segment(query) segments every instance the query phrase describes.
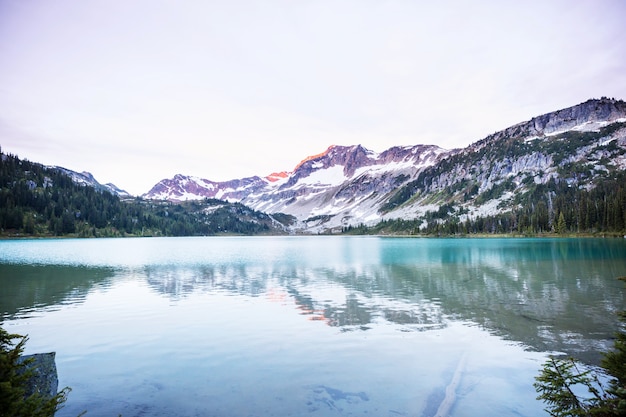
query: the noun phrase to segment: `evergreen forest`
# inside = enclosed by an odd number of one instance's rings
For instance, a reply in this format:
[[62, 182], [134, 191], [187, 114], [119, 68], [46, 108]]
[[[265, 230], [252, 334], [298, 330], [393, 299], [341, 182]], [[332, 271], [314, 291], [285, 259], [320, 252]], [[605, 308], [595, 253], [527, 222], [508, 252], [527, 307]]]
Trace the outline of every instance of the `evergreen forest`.
[[530, 192], [518, 194], [515, 198], [516, 208], [492, 215], [461, 219], [466, 210], [455, 204], [443, 204], [435, 211], [427, 211], [425, 215], [419, 218], [410, 220], [391, 220], [383, 221], [372, 227], [361, 226], [344, 228], [343, 232], [350, 234], [385, 234], [436, 235], [507, 234], [533, 236], [550, 234], [567, 235], [578, 235], [619, 236], [626, 235], [626, 173], [622, 172], [614, 178], [599, 182], [596, 187], [589, 189], [570, 187], [564, 182], [551, 181], [546, 184], [536, 184]]
[[[461, 152], [421, 172], [417, 178], [396, 191], [382, 208], [384, 213], [416, 198], [424, 198], [425, 203], [438, 202], [438, 207], [413, 220], [396, 220], [384, 221], [372, 227], [344, 227], [344, 233], [372, 233], [442, 235], [490, 234], [537, 235], [553, 234], [566, 235], [626, 235], [626, 172], [616, 161], [626, 153], [625, 149], [617, 144], [617, 140], [605, 141], [616, 132], [625, 128], [626, 123], [614, 123], [594, 132], [570, 131], [537, 141], [529, 141], [524, 137], [515, 136], [498, 138], [495, 142], [475, 143], [476, 151]], [[552, 176], [549, 181], [537, 183], [531, 171], [520, 173], [517, 178], [504, 175], [491, 187], [480, 193], [478, 177], [522, 158], [538, 155], [549, 156], [557, 168], [557, 176]], [[505, 193], [514, 194], [510, 202], [501, 201], [492, 215], [468, 215], [467, 202], [477, 207], [499, 200]], [[443, 189], [432, 187], [436, 181], [450, 172], [473, 172], [472, 176], [455, 178], [451, 186]], [[586, 155], [579, 161], [572, 161], [572, 155]]]
[[[107, 191], [76, 183], [65, 172], [0, 152], [0, 237], [29, 236], [114, 237], [123, 236], [180, 236], [286, 234], [295, 218], [284, 214], [265, 214], [240, 204], [214, 199], [209, 199], [177, 203], [136, 198], [124, 199]], [[467, 209], [454, 202], [442, 202], [437, 209], [415, 219], [384, 220], [373, 226], [346, 226], [341, 232], [347, 234], [377, 234], [443, 236], [487, 235], [502, 234], [527, 236], [550, 235], [574, 235], [619, 236], [626, 235], [626, 171], [615, 171], [596, 182], [593, 187], [572, 187], [564, 181], [552, 180], [544, 184], [528, 183], [527, 191], [516, 194], [513, 208], [507, 207], [490, 216], [465, 216]], [[488, 191], [494, 195], [479, 195], [486, 202], [505, 191], [512, 191], [513, 185], [505, 182]]]
[[241, 204], [212, 199], [179, 203], [149, 201], [138, 198], [123, 200], [107, 191], [97, 190], [93, 187], [77, 184], [64, 172], [22, 159], [17, 156], [0, 152], [0, 236], [63, 236], [86, 237], [149, 236], [195, 236], [225, 234], [247, 235], [258, 234], [284, 234], [281, 221], [290, 222], [289, 216], [270, 216], [253, 210]]

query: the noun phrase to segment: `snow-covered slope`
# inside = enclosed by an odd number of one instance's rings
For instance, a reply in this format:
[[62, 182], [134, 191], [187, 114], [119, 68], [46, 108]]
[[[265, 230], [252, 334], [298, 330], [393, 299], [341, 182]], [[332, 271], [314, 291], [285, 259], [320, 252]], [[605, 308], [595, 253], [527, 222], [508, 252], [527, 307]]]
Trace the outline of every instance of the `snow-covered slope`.
[[266, 177], [253, 177], [223, 182], [215, 182], [201, 178], [178, 175], [171, 179], [162, 180], [143, 196], [144, 198], [177, 201], [208, 198], [216, 198], [234, 202], [240, 202], [256, 210], [269, 213], [285, 213], [295, 216], [299, 222], [297, 228], [314, 232], [367, 222], [371, 223], [379, 219], [378, 208], [390, 192], [414, 178], [423, 169], [436, 163], [450, 152], [433, 145], [420, 145], [405, 147], [394, 147], [379, 153], [357, 146], [332, 146], [322, 153], [305, 158], [289, 173], [276, 173]]
[[349, 147], [339, 146], [332, 146], [325, 152], [313, 158], [308, 158], [298, 165], [291, 175], [262, 190], [250, 194], [241, 201], [257, 210], [271, 213], [282, 212], [295, 216], [300, 222], [298, 228], [315, 233], [363, 223], [373, 223], [381, 219], [379, 208], [393, 190], [414, 178], [421, 170], [436, 163], [450, 152], [433, 145], [420, 145], [409, 147], [393, 147], [381, 153], [377, 153], [358, 145]]
[[179, 174], [170, 179], [166, 179], [162, 180], [141, 197], [148, 199], [178, 201], [197, 200], [207, 198], [213, 198], [227, 200], [232, 202], [241, 200], [251, 192], [257, 189], [265, 187], [271, 180], [267, 178], [253, 177], [241, 179], [237, 179], [224, 182], [216, 182], [193, 176], [187, 176]]
[[444, 205], [450, 206], [450, 213], [462, 219], [512, 210], [522, 194], [532, 189], [532, 184], [564, 181], [572, 186], [588, 188], [595, 187], [596, 179], [626, 169], [626, 102], [603, 98], [585, 102], [569, 108], [539, 116], [491, 135], [463, 149], [448, 151], [433, 145], [394, 147], [378, 153], [360, 146], [331, 146], [322, 153], [304, 158], [292, 171], [221, 182], [180, 175], [160, 181], [143, 198], [176, 201], [207, 198], [215, 198], [242, 203], [258, 211], [293, 215], [298, 220], [293, 230], [313, 233], [337, 230], [347, 226], [372, 225], [386, 219], [418, 219]]

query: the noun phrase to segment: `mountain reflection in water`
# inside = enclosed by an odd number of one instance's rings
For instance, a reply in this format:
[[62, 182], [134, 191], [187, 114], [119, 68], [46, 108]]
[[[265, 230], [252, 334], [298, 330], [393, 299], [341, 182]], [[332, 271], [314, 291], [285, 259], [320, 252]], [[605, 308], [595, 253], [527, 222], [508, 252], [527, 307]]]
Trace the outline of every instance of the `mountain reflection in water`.
[[299, 314], [345, 331], [366, 331], [375, 323], [391, 323], [404, 332], [444, 328], [449, 320], [471, 321], [507, 339], [521, 342], [538, 350], [565, 352], [588, 362], [597, 363], [600, 350], [607, 349], [617, 327], [616, 312], [624, 308], [624, 288], [616, 278], [626, 274], [625, 243], [617, 239], [454, 239], [342, 238], [300, 238], [134, 239], [114, 240], [5, 241], [0, 256], [0, 314], [6, 319], [81, 301], [92, 291], [112, 285], [122, 276], [145, 280], [153, 290], [176, 301], [195, 293], [220, 293], [273, 299], [292, 304]]
[[94, 239], [0, 241], [0, 319], [10, 332], [31, 335], [27, 348], [37, 352], [56, 350], [61, 385], [74, 388], [59, 417], [74, 416], [85, 410], [93, 417], [117, 415], [221, 415], [240, 416], [305, 415], [316, 417], [351, 415], [434, 415], [442, 411], [458, 417], [475, 415], [534, 416], [542, 414], [532, 384], [547, 353], [563, 352], [595, 365], [619, 326], [616, 312], [624, 309], [624, 286], [615, 278], [626, 275], [626, 239], [430, 239], [322, 236], [318, 237]]
[[623, 284], [616, 279], [626, 268], [622, 246], [606, 245], [605, 241], [577, 239], [537, 239], [530, 244], [521, 244], [516, 240], [501, 240], [497, 246], [476, 244], [472, 241], [449, 239], [442, 245], [431, 245], [432, 240], [404, 239], [386, 239], [373, 262], [341, 263], [337, 265], [262, 263], [229, 263], [195, 266], [148, 266], [142, 272], [151, 288], [175, 300], [196, 292], [218, 292], [254, 297], [266, 297], [285, 303], [292, 303], [298, 313], [330, 326], [340, 327], [344, 331], [367, 331], [373, 323], [387, 322], [395, 324], [401, 331], [423, 331], [445, 327], [449, 319], [474, 322], [507, 339], [519, 341], [538, 350], [565, 352], [588, 362], [597, 363], [600, 351], [608, 347], [616, 329], [616, 312], [624, 307]]

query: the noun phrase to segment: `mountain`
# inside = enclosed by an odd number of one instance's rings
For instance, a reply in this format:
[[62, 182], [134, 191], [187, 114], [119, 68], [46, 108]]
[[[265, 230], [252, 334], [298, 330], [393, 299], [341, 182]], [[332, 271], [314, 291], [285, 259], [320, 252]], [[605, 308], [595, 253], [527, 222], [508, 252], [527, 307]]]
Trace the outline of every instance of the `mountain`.
[[324, 152], [306, 158], [296, 165], [292, 172], [275, 174], [264, 177], [253, 177], [223, 182], [214, 182], [209, 180], [181, 175], [161, 181], [142, 197], [148, 199], [179, 201], [207, 198], [218, 198], [233, 202], [237, 201], [256, 210], [269, 213], [283, 213], [291, 215], [298, 219], [296, 229], [317, 232], [352, 223], [362, 223], [364, 219], [375, 220], [380, 217], [377, 213], [379, 206], [385, 202], [388, 194], [415, 177], [424, 168], [434, 164], [450, 152], [433, 145], [420, 145], [405, 147], [393, 147], [381, 153], [372, 152], [359, 145], [351, 146], [331, 146]]
[[240, 201], [247, 195], [253, 191], [263, 187], [273, 180], [266, 178], [254, 177], [232, 180], [224, 182], [216, 182], [197, 177], [178, 174], [171, 179], [166, 179], [162, 180], [157, 184], [147, 193], [141, 196], [146, 199], [174, 201], [178, 202], [192, 200], [200, 200], [206, 198], [212, 198], [223, 199], [231, 201]]
[[[463, 224], [466, 229], [485, 217], [502, 216], [508, 213], [516, 221], [505, 221], [508, 230], [520, 230], [528, 222], [534, 231], [554, 230], [562, 213], [566, 225], [573, 224], [582, 209], [580, 201], [577, 215], [573, 209], [565, 210], [560, 201], [566, 196], [573, 199], [588, 198], [606, 188], [621, 192], [626, 164], [626, 102], [619, 100], [602, 98], [589, 100], [575, 106], [542, 115], [495, 133], [462, 149], [448, 150], [432, 145], [392, 147], [378, 154], [361, 146], [330, 146], [325, 152], [305, 158], [290, 172], [218, 182], [181, 175], [160, 182], [142, 197], [147, 199], [181, 201], [206, 198], [217, 198], [240, 203], [262, 212], [290, 214], [298, 220], [292, 230], [315, 233], [344, 230], [362, 225], [371, 227], [383, 222], [412, 221], [411, 228], [434, 230], [445, 222]], [[492, 229], [504, 228], [500, 219]]]
[[123, 198], [132, 198], [131, 194], [126, 191], [119, 188], [113, 184], [109, 183], [103, 185], [97, 181], [91, 173], [87, 172], [83, 172], [81, 173], [57, 166], [48, 166], [49, 169], [57, 170], [69, 176], [73, 181], [75, 183], [80, 185], [89, 186], [99, 191], [106, 191]]
[[381, 209], [384, 218], [426, 217], [427, 212], [439, 211], [444, 206], [447, 213], [439, 213], [442, 219], [454, 215], [461, 221], [527, 209], [531, 206], [545, 205], [549, 226], [553, 227], [556, 214], [564, 211], [555, 206], [557, 197], [567, 195], [577, 198], [576, 190], [589, 192], [607, 184], [617, 183], [616, 191], [623, 189], [626, 164], [626, 102], [605, 99], [591, 100], [573, 107], [540, 116], [493, 134], [447, 157], [441, 163], [424, 170], [414, 179], [396, 191]]
[[297, 228], [311, 232], [321, 232], [361, 223], [374, 223], [380, 219], [379, 209], [387, 200], [393, 191], [407, 182], [428, 166], [434, 165], [450, 152], [433, 145], [419, 145], [407, 147], [393, 147], [381, 153], [374, 152], [356, 144], [356, 146], [331, 146], [323, 153], [299, 163], [289, 176], [245, 197], [241, 202], [258, 210], [271, 213], [280, 212], [292, 215], [299, 220]]
[[0, 236], [66, 236], [91, 237], [134, 236], [180, 236], [234, 234], [241, 235], [266, 234], [287, 234], [293, 220], [287, 215], [270, 215], [256, 211], [241, 204], [212, 199], [179, 203], [124, 198], [108, 191], [111, 185], [102, 186], [89, 173], [79, 173], [59, 167], [49, 167], [4, 153], [0, 151]]

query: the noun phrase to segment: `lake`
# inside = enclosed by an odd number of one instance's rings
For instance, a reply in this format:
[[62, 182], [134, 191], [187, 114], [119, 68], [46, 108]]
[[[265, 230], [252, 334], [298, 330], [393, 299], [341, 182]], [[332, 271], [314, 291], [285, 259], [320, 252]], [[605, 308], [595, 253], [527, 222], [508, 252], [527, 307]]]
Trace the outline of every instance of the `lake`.
[[626, 239], [441, 239], [317, 236], [313, 237], [244, 237], [0, 240], [0, 319], [7, 332], [29, 335], [25, 353], [56, 351], [60, 387], [72, 387], [67, 404], [56, 416], [75, 416], [87, 409], [87, 416], [435, 416], [546, 416], [532, 384], [548, 354], [562, 353], [596, 366], [618, 327], [616, 312], [626, 308], [624, 284], [616, 278], [626, 275]]

